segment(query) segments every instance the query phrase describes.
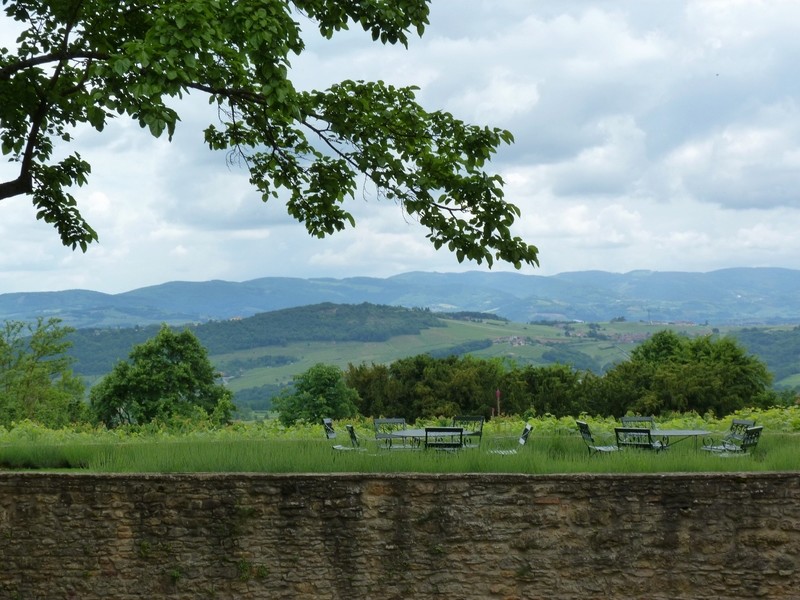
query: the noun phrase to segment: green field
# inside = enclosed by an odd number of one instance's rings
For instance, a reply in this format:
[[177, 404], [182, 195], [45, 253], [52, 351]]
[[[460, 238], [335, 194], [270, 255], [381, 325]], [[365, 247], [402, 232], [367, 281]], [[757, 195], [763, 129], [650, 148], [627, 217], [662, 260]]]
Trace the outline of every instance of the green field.
[[[754, 454], [725, 458], [698, 450], [691, 442], [682, 441], [659, 453], [628, 450], [591, 457], [577, 431], [574, 417], [529, 419], [533, 429], [527, 445], [521, 447], [516, 443], [524, 422], [516, 417], [495, 418], [486, 423], [480, 448], [448, 453], [420, 450], [401, 451], [380, 449], [375, 440], [371, 419], [347, 420], [355, 426], [362, 443], [362, 450], [334, 451], [333, 444], [348, 445], [342, 422], [334, 424], [340, 435], [333, 441], [326, 439], [321, 424], [300, 424], [287, 429], [275, 421], [245, 424], [237, 423], [226, 427], [180, 431], [141, 427], [135, 430], [75, 429], [51, 430], [27, 421], [7, 430], [0, 428], [0, 468], [30, 470], [34, 469], [103, 472], [303, 472], [314, 473], [339, 472], [579, 473], [700, 472], [741, 471], [796, 471], [800, 465], [800, 407], [751, 411], [740, 415], [764, 424], [765, 432]], [[730, 418], [714, 419], [688, 414], [660, 420], [660, 428], [701, 428], [721, 435], [729, 428]], [[585, 416], [597, 438], [610, 435], [617, 424], [613, 419], [594, 419]], [[492, 454], [490, 448], [518, 448], [517, 454], [508, 456]]]
[[[694, 335], [711, 334], [711, 328], [702, 326], [631, 323], [614, 323], [526, 324], [501, 321], [473, 321], [445, 320], [445, 327], [423, 329], [419, 335], [407, 335], [394, 337], [384, 342], [298, 342], [280, 346], [270, 346], [232, 353], [214, 355], [210, 357], [215, 366], [228, 375], [227, 384], [234, 392], [264, 385], [281, 385], [290, 382], [293, 376], [303, 372], [317, 363], [331, 364], [344, 368], [349, 364], [388, 364], [398, 359], [425, 353], [444, 352], [466, 342], [478, 340], [493, 340], [490, 347], [469, 352], [474, 356], [484, 358], [500, 358], [523, 364], [550, 364], [554, 361], [542, 357], [547, 351], [568, 349], [582, 353], [596, 362], [599, 367], [606, 368], [627, 358], [628, 353], [650, 334], [668, 328]], [[286, 365], [248, 369], [240, 373], [230, 373], [227, 367], [232, 361], [251, 360], [263, 356], [292, 356], [295, 362]], [[593, 330], [601, 337], [590, 337]]]

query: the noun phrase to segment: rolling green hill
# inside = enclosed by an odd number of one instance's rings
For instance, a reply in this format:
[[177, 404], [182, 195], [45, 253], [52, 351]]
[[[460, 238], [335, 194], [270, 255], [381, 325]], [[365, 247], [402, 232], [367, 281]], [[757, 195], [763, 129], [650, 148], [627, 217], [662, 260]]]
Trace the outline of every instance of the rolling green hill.
[[[399, 335], [417, 334], [424, 328], [444, 327], [442, 320], [429, 311], [391, 306], [381, 306], [364, 303], [357, 305], [324, 304], [305, 306], [259, 314], [248, 318], [209, 322], [198, 325], [177, 326], [176, 329], [190, 329], [208, 350], [210, 355], [220, 355], [257, 348], [280, 348], [296, 342], [332, 344], [351, 341], [368, 342], [382, 342]], [[98, 376], [110, 371], [117, 361], [126, 359], [133, 346], [142, 343], [156, 334], [160, 326], [152, 325], [145, 327], [110, 329], [77, 329], [68, 338], [72, 345], [70, 353], [76, 360], [75, 371], [83, 376]]]
[[[525, 364], [543, 365], [559, 363], [599, 373], [626, 359], [631, 350], [653, 333], [668, 328], [693, 336], [710, 334], [733, 335], [752, 353], [761, 357], [776, 376], [776, 385], [793, 387], [800, 378], [800, 329], [796, 327], [720, 328], [682, 323], [678, 324], [617, 321], [600, 323], [563, 322], [515, 323], [483, 313], [448, 314], [363, 303], [356, 306], [325, 303], [261, 314], [249, 318], [218, 321], [190, 327], [207, 349], [213, 363], [223, 374], [227, 385], [234, 391], [238, 405], [259, 408], [267, 406], [271, 398], [296, 375], [321, 362], [346, 368], [350, 364], [387, 364], [401, 358], [425, 353], [440, 357], [465, 354]], [[126, 359], [133, 346], [156, 334], [158, 327], [78, 330], [69, 336], [74, 345], [70, 353], [76, 358], [75, 372], [91, 383], [109, 371], [117, 360]]]

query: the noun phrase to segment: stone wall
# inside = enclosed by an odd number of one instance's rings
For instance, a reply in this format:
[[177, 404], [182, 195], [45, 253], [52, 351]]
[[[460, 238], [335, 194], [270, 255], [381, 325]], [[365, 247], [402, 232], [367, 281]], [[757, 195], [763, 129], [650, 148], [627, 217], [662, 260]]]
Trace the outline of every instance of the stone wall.
[[298, 598], [332, 599], [621, 598], [677, 599], [796, 598], [800, 591], [800, 473], [614, 475], [515, 475], [299, 474], [115, 475], [0, 473], [0, 598], [31, 600], [81, 599]]

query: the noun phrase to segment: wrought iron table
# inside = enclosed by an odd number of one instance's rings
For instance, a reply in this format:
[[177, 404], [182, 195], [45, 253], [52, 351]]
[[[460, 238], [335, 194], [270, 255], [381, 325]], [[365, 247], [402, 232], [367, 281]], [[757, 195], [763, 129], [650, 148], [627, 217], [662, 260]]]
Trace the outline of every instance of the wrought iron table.
[[710, 435], [711, 431], [696, 429], [652, 429], [651, 434], [653, 438], [661, 438], [664, 443], [668, 445], [671, 443], [678, 443], [686, 439], [693, 439], [695, 448], [697, 450], [697, 439], [704, 436]]

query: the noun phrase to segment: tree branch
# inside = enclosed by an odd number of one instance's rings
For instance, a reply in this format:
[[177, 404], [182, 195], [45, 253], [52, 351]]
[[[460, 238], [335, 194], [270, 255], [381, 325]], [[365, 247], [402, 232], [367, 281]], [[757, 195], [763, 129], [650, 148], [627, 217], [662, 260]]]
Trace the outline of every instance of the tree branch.
[[19, 177], [15, 180], [4, 182], [0, 182], [0, 200], [20, 195], [26, 195], [32, 193], [33, 190], [31, 174], [21, 172]]
[[76, 22], [81, 2], [76, 5], [72, 21], [66, 25], [59, 52], [45, 56], [54, 57], [61, 57], [49, 82], [49, 89], [42, 94], [39, 105], [35, 113], [31, 115], [31, 126], [27, 138], [26, 145], [20, 164], [20, 172], [18, 178], [12, 181], [0, 183], [0, 200], [18, 195], [31, 194], [33, 190], [32, 168], [34, 151], [37, 145], [37, 139], [42, 125], [45, 121], [49, 110], [49, 94], [56, 86], [59, 78], [66, 62], [71, 59], [67, 50], [71, 33]]
[[10, 80], [12, 76], [27, 69], [52, 62], [57, 62], [61, 64], [65, 61], [86, 59], [91, 60], [107, 60], [112, 56], [106, 53], [88, 52], [83, 52], [67, 53], [62, 51], [57, 53], [52, 53], [18, 61], [0, 68], [0, 80]]

